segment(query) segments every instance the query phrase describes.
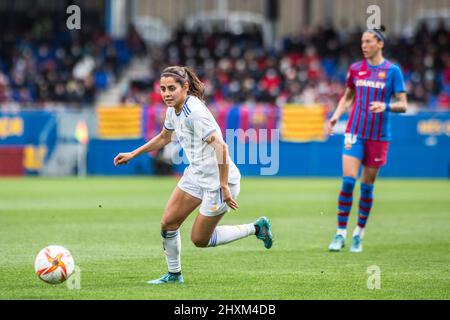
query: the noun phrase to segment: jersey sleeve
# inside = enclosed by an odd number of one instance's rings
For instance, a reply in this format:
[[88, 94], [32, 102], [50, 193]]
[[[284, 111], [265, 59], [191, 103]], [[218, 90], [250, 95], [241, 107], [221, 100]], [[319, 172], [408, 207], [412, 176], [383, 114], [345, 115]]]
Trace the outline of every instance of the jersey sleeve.
[[207, 107], [203, 107], [196, 110], [189, 116], [189, 124], [194, 133], [195, 137], [200, 139], [204, 140], [217, 130], [216, 124], [214, 118], [206, 108]]
[[352, 66], [350, 66], [347, 72], [346, 82], [346, 86], [351, 89], [355, 89], [355, 87], [353, 75], [353, 70]]
[[393, 77], [393, 92], [396, 93], [406, 92], [405, 87], [403, 75], [401, 69], [396, 65], [394, 65], [393, 69], [392, 67]]
[[170, 131], [174, 131], [174, 127], [170, 117], [169, 111], [170, 113], [170, 109], [171, 108], [167, 107], [166, 112], [164, 123], [164, 127], [165, 129]]

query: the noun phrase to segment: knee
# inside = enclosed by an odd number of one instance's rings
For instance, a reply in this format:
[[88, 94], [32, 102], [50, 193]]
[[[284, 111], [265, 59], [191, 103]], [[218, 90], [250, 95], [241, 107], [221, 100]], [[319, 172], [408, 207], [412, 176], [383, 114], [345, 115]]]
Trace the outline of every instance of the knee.
[[342, 180], [342, 186], [344, 190], [354, 191], [353, 190], [356, 182], [356, 178], [352, 176], [344, 176]]
[[207, 247], [209, 242], [209, 239], [205, 239], [194, 235], [191, 235], [191, 240], [192, 242], [196, 247], [203, 248]]
[[377, 176], [375, 175], [377, 174], [369, 173], [363, 173], [362, 177], [361, 178], [361, 182], [364, 184], [369, 185], [373, 185], [375, 182]]
[[171, 231], [179, 229], [180, 225], [180, 224], [173, 221], [168, 220], [163, 218], [160, 222], [161, 230], [166, 231]]
[[363, 172], [363, 174], [361, 178], [361, 182], [364, 184], [369, 185], [373, 185], [375, 182], [377, 176], [377, 172]]
[[368, 177], [370, 178], [361, 179], [361, 183], [365, 184], [366, 185], [373, 185], [375, 182], [376, 178], [374, 177]]

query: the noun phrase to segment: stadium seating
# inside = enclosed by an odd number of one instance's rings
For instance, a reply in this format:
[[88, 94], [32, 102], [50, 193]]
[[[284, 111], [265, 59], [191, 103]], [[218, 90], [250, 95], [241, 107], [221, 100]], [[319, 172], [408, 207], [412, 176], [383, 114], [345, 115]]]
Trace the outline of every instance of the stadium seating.
[[32, 19], [23, 24], [30, 27], [2, 30], [0, 37], [0, 103], [15, 103], [21, 107], [34, 106], [40, 107], [49, 105], [60, 104], [66, 106], [92, 106], [99, 91], [107, 88], [129, 62], [134, 54], [145, 52], [145, 48], [139, 40], [135, 31], [131, 29], [127, 37], [122, 40], [115, 40], [111, 38], [93, 21], [84, 21], [83, 28], [79, 31], [71, 31], [66, 28], [54, 25], [50, 19], [44, 17]]
[[[283, 38], [279, 49], [268, 49], [263, 47], [262, 36], [258, 30], [248, 30], [242, 34], [221, 31], [211, 32], [199, 30], [189, 31], [180, 28], [165, 46], [152, 50], [157, 53], [152, 58], [152, 67], [149, 73], [149, 79], [137, 80], [131, 83], [129, 89], [123, 96], [123, 101], [147, 104], [158, 103], [151, 92], [158, 87], [158, 76], [161, 69], [169, 64], [191, 65], [195, 68], [206, 85], [208, 102], [263, 102], [281, 105], [285, 103], [320, 104], [333, 108], [343, 92], [347, 69], [351, 62], [361, 59], [360, 41], [361, 31], [337, 30], [330, 28], [318, 28], [314, 30], [305, 28], [296, 35]], [[403, 37], [388, 37], [385, 52], [386, 57], [400, 64], [404, 72], [410, 103], [427, 108], [450, 108], [448, 86], [450, 82], [450, 31], [443, 26], [431, 33], [423, 25], [411, 39]], [[414, 55], [404, 54], [413, 51]]]

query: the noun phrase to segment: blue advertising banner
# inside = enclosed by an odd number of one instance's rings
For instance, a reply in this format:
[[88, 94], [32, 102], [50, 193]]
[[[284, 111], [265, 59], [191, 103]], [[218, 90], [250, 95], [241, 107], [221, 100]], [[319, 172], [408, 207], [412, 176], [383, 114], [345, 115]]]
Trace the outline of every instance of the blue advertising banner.
[[52, 112], [42, 111], [22, 111], [17, 113], [10, 113], [0, 112], [0, 144], [14, 145], [39, 144], [41, 140], [56, 134], [56, 117]]
[[34, 173], [38, 171], [49, 157], [55, 148], [57, 137], [57, 123], [55, 114], [48, 111], [21, 111], [19, 112], [0, 112], [0, 147], [15, 146], [21, 146], [24, 150], [24, 157], [23, 162], [27, 173]]
[[[229, 146], [230, 155], [244, 176], [340, 176], [342, 172], [342, 151], [346, 118], [337, 123], [336, 133], [323, 142], [319, 141], [303, 142], [299, 143], [283, 141], [274, 135], [269, 143], [242, 142], [238, 137], [226, 135], [226, 140]], [[450, 113], [425, 112], [413, 115], [392, 115], [392, 133], [393, 139], [390, 145], [387, 165], [380, 171], [380, 176], [389, 177], [426, 177], [447, 178], [450, 174]], [[95, 174], [151, 174], [150, 166], [146, 157], [137, 162], [135, 167], [120, 171], [113, 167], [111, 158], [120, 150], [131, 150], [146, 140], [136, 140], [124, 141], [119, 149], [117, 142], [97, 140], [90, 144], [89, 172]], [[175, 164], [174, 170], [181, 174], [188, 163]], [[231, 108], [229, 117], [239, 119], [238, 108]], [[111, 151], [105, 153], [106, 148]]]

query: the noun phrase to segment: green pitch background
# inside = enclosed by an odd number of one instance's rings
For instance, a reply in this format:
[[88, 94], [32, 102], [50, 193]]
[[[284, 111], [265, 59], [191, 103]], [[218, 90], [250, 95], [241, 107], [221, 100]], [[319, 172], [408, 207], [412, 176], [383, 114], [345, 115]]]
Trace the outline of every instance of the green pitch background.
[[[327, 248], [335, 230], [336, 220], [335, 209], [341, 179], [243, 179], [239, 199], [240, 210], [225, 215], [222, 224], [238, 224], [251, 222], [263, 214], [271, 218], [275, 240], [273, 248], [268, 251], [254, 236], [217, 248], [196, 248], [190, 241], [190, 231], [196, 212], [191, 215], [182, 227], [182, 262], [185, 285], [149, 286], [145, 281], [158, 277], [166, 271], [159, 231], [159, 223], [163, 208], [176, 182], [176, 178], [117, 178], [57, 179], [26, 178], [22, 179], [0, 179], [0, 299], [450, 299], [450, 182], [443, 180], [398, 180], [380, 179], [376, 186], [374, 207], [368, 223], [363, 254], [348, 253], [350, 238], [343, 253], [328, 253]], [[81, 289], [69, 290], [65, 284], [53, 286], [40, 281], [34, 273], [34, 259], [39, 250], [51, 243], [68, 247], [81, 271]], [[367, 288], [367, 267], [377, 265], [381, 271], [381, 289], [372, 291]], [[357, 199], [349, 222], [350, 234], [356, 223]], [[360, 195], [356, 187], [355, 200]]]

